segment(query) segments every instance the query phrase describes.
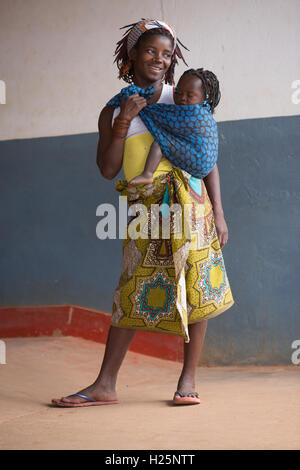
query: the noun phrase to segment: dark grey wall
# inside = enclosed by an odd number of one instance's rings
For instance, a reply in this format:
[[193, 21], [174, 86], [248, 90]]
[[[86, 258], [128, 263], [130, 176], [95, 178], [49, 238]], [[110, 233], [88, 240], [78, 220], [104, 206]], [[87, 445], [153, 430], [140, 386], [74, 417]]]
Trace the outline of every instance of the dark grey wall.
[[[265, 364], [290, 363], [292, 341], [300, 338], [299, 291], [299, 247], [300, 209], [299, 178], [300, 116], [219, 122], [220, 149], [218, 165], [221, 177], [222, 200], [229, 232], [229, 242], [222, 252], [236, 305], [218, 317], [209, 321], [202, 363], [227, 364]], [[101, 241], [96, 237], [96, 206], [108, 201], [118, 207], [118, 196], [113, 183], [102, 178], [96, 165], [97, 134], [80, 135], [9, 141], [0, 141], [1, 203], [0, 306], [39, 305], [70, 303], [111, 312], [113, 290], [117, 284], [120, 270], [122, 241], [117, 239]]]

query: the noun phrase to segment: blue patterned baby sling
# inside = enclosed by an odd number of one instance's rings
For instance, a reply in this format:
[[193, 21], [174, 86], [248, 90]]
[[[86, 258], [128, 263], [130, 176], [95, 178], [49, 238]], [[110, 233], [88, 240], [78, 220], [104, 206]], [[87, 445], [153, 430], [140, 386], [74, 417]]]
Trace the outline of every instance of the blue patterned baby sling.
[[[181, 105], [158, 103], [149, 104], [138, 113], [140, 117], [151, 134], [160, 147], [163, 155], [175, 166], [186, 171], [195, 177], [201, 179], [208, 175], [217, 161], [218, 155], [218, 134], [217, 125], [212, 115], [210, 106], [205, 100], [203, 103], [195, 105]], [[154, 88], [151, 86], [143, 89], [133, 85], [131, 85], [122, 89], [120, 93], [114, 96], [106, 105], [116, 107], [120, 107], [121, 99], [125, 99], [133, 94], [139, 94], [148, 100], [154, 94]]]

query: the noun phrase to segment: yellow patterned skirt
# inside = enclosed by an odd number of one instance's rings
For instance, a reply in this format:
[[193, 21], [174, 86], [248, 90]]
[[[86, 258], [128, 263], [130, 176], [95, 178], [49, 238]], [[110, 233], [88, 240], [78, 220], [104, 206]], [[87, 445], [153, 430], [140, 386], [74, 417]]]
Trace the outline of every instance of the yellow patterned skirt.
[[192, 177], [189, 173], [174, 167], [170, 172], [157, 176], [151, 185], [128, 186], [127, 180], [118, 180], [114, 188], [127, 198], [129, 210], [133, 214], [127, 225], [126, 236], [123, 243], [123, 256], [120, 280], [114, 294], [111, 322], [113, 326], [182, 336], [189, 343], [188, 325], [217, 316], [231, 307], [234, 303], [214, 222], [212, 206], [203, 180]]

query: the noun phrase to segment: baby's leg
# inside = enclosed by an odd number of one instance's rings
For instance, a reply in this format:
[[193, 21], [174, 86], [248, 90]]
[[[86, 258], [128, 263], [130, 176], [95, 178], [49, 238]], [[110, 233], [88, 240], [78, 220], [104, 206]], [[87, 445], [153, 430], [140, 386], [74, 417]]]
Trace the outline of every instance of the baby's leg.
[[153, 182], [153, 174], [156, 169], [157, 168], [162, 157], [162, 153], [158, 144], [155, 140], [151, 146], [145, 165], [144, 170], [141, 174], [132, 179], [127, 185], [149, 184]]

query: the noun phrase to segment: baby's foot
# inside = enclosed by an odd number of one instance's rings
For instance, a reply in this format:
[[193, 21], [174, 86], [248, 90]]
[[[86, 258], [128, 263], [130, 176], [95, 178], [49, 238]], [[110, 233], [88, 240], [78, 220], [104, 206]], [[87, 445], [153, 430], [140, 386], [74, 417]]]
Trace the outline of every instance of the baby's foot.
[[137, 176], [136, 177], [129, 181], [128, 185], [130, 186], [134, 186], [142, 184], [144, 185], [153, 183], [153, 176], [142, 174]]

